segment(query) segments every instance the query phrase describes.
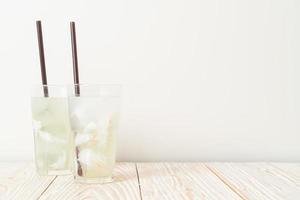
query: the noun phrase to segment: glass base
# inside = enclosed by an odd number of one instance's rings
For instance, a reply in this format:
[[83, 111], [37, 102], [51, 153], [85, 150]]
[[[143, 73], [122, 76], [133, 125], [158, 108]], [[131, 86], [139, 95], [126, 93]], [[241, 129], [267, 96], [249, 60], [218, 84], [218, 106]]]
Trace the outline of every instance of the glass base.
[[76, 183], [89, 184], [101, 184], [113, 182], [113, 177], [109, 176], [111, 177], [107, 177], [93, 178], [89, 178], [77, 176], [74, 177]]
[[55, 170], [41, 171], [37, 170], [38, 174], [41, 176], [52, 176], [59, 175], [57, 176], [64, 175], [69, 175], [73, 173], [69, 170]]

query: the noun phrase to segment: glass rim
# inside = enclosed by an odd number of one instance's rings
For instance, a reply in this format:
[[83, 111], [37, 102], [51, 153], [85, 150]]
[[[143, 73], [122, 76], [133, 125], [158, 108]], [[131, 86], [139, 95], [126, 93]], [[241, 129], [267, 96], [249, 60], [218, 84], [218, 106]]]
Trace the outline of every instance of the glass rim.
[[[121, 84], [88, 84], [85, 83], [81, 84], [46, 84], [48, 85], [42, 84], [33, 84], [31, 88], [31, 97], [66, 97], [72, 97], [75, 95], [75, 97], [99, 97], [103, 96], [112, 97], [117, 97], [122, 95], [122, 92], [123, 88]], [[83, 91], [82, 92], [80, 96], [78, 96], [71, 91], [75, 89], [75, 93], [76, 93], [76, 88], [77, 88]], [[47, 93], [47, 95], [45, 96], [45, 94], [45, 89]]]
[[[85, 83], [81, 84], [71, 84], [67, 85], [68, 90], [69, 94], [69, 97], [77, 97], [75, 98], [82, 97], [120, 97], [122, 94], [122, 85], [120, 84], [88, 84]], [[73, 94], [78, 88], [80, 92], [80, 94], [79, 95]], [[69, 92], [72, 91], [74, 92]]]
[[30, 86], [35, 87], [62, 87], [66, 85], [64, 84], [33, 84]]
[[62, 84], [46, 84], [48, 85], [42, 84], [32, 84], [30, 88], [30, 95], [31, 97], [46, 98], [56, 98], [67, 97], [67, 88]]
[[108, 87], [120, 87], [121, 89], [122, 85], [123, 84], [103, 84], [99, 83], [101, 84], [95, 83], [97, 84], [84, 83], [81, 83], [77, 84], [33, 84], [30, 86], [35, 87], [64, 87], [81, 86], [85, 87], [89, 86], [93, 86]]
[[98, 85], [98, 83], [94, 84], [86, 83], [80, 83], [78, 84], [66, 84], [66, 86], [84, 86], [82, 87], [91, 86], [98, 86], [102, 87], [100, 86], [104, 87], [106, 86], [109, 87], [122, 87], [122, 85], [120, 84], [103, 84], [99, 83]]

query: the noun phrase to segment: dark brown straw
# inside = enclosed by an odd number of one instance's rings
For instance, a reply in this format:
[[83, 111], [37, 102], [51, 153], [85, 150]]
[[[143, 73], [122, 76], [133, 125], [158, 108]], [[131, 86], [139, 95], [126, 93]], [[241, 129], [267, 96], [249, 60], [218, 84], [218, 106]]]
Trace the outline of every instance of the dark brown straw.
[[75, 88], [75, 94], [76, 96], [80, 96], [79, 80], [78, 65], [77, 48], [76, 35], [75, 22], [70, 22], [71, 38], [72, 49], [73, 67], [73, 73]]
[[46, 97], [48, 97], [49, 96], [47, 84], [46, 66], [45, 63], [44, 48], [43, 41], [42, 28], [41, 21], [39, 20], [37, 21], [36, 22], [37, 33], [38, 39], [39, 54], [40, 60], [40, 64], [42, 80], [44, 95]]
[[[73, 69], [73, 73], [75, 89], [75, 96], [80, 96], [79, 78], [78, 65], [77, 50], [76, 35], [75, 22], [70, 22], [71, 37], [72, 51]], [[78, 161], [79, 155], [79, 150], [77, 146], [76, 148], [77, 166], [77, 174], [82, 177], [83, 173], [80, 161]]]

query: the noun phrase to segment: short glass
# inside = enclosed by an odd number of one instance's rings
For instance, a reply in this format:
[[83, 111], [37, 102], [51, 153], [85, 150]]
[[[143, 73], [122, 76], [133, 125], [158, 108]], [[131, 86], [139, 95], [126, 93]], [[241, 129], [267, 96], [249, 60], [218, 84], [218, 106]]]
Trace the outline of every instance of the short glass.
[[69, 118], [67, 88], [63, 86], [55, 85], [37, 85], [33, 86], [31, 98], [32, 117], [35, 149], [35, 158], [36, 168], [39, 175], [59, 175], [70, 174], [72, 170], [73, 159], [74, 155], [72, 150], [73, 146], [72, 135]]
[[69, 105], [71, 128], [73, 132], [75, 144], [75, 151], [76, 158], [74, 176], [76, 182], [87, 183], [104, 183], [113, 181], [112, 174], [115, 163], [116, 143], [116, 133], [118, 128], [119, 116], [121, 87], [118, 85], [89, 85], [81, 84], [79, 85], [74, 85], [69, 87]]

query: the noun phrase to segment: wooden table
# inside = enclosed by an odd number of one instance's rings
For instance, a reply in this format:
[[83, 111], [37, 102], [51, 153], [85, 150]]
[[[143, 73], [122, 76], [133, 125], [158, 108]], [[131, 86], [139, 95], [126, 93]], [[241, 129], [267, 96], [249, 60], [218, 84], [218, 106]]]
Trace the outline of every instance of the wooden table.
[[72, 176], [55, 176], [41, 177], [36, 174], [33, 163], [10, 162], [8, 163], [1, 162], [0, 165], [0, 200], [18, 199], [25, 200], [29, 199], [56, 200], [75, 200], [114, 199], [119, 200], [126, 199], [130, 200], [141, 199], [145, 200], [168, 199], [172, 200], [181, 199], [214, 199], [218, 200], [239, 199], [256, 199], [260, 200], [281, 199], [285, 200], [290, 199], [296, 200], [300, 199], [300, 163], [118, 163], [115, 169], [115, 182], [107, 184], [75, 184]]

